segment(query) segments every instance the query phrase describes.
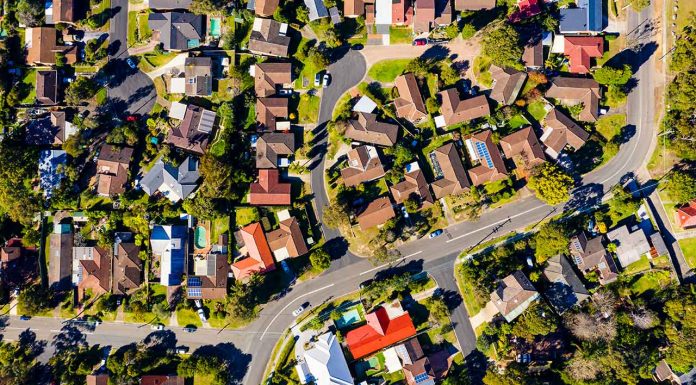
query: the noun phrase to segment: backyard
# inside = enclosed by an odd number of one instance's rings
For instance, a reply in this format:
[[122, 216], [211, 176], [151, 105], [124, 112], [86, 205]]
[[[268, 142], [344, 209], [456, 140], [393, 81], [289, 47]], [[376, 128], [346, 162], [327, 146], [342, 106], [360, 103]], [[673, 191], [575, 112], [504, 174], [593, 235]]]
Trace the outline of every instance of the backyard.
[[36, 69], [28, 68], [27, 71], [22, 79], [23, 86], [29, 91], [27, 95], [19, 102], [22, 104], [32, 104], [35, 102], [36, 94], [35, 84], [36, 82]]
[[320, 98], [316, 96], [305, 93], [300, 96], [300, 98], [297, 110], [298, 112], [298, 124], [316, 123], [319, 113], [320, 102]]
[[129, 46], [133, 46], [145, 44], [153, 34], [148, 25], [148, 12], [128, 11], [128, 23], [127, 40]]
[[368, 76], [376, 81], [386, 83], [390, 83], [394, 81], [396, 77], [403, 73], [408, 64], [411, 62], [411, 59], [390, 59], [381, 61], [374, 63], [368, 72]]
[[538, 122], [542, 122], [547, 115], [546, 104], [542, 101], [536, 101], [527, 105], [527, 110], [530, 115]]
[[696, 267], [696, 237], [691, 237], [693, 238], [682, 239], [678, 241], [680, 247], [686, 259], [689, 266], [693, 268]]
[[259, 210], [255, 207], [239, 207], [235, 209], [236, 227], [242, 227], [254, 222], [258, 221], [260, 218]]

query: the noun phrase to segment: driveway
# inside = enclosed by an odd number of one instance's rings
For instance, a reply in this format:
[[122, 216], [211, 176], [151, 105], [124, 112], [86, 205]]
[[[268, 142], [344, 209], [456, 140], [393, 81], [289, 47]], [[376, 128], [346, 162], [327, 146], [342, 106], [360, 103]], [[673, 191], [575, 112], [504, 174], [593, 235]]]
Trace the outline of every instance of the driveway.
[[490, 323], [493, 319], [499, 312], [495, 305], [492, 301], [488, 301], [485, 307], [475, 315], [470, 318], [471, 326], [475, 329], [479, 326], [485, 323]]

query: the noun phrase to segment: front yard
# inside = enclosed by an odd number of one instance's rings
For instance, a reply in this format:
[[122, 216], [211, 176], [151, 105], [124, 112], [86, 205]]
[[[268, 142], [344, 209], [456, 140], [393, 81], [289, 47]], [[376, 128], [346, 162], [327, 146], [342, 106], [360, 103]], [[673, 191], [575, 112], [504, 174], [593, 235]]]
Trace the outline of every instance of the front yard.
[[383, 60], [375, 63], [368, 72], [368, 76], [376, 81], [386, 83], [390, 83], [394, 81], [396, 77], [403, 73], [406, 67], [411, 61], [411, 59], [391, 59], [387, 60]]
[[390, 40], [390, 45], [401, 44], [411, 44], [413, 40], [413, 31], [411, 27], [403, 26], [390, 26], [390, 34], [389, 32]]
[[316, 123], [319, 114], [320, 102], [320, 98], [316, 96], [305, 93], [301, 95], [300, 94], [300, 98], [297, 110], [298, 114], [298, 123], [301, 124]]

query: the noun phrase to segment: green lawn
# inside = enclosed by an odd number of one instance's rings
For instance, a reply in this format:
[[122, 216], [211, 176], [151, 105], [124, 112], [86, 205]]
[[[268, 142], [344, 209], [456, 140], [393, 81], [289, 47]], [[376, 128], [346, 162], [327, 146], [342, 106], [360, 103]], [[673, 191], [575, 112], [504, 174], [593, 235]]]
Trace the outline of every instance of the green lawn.
[[202, 327], [202, 323], [199, 317], [195, 311], [191, 309], [180, 309], [176, 311], [177, 323], [182, 327], [190, 325], [194, 325], [197, 327]]
[[636, 280], [632, 283], [631, 287], [631, 291], [636, 295], [640, 295], [646, 292], [651, 290], [656, 291], [668, 285], [671, 281], [670, 273], [668, 271], [664, 271], [654, 271], [648, 272], [642, 275]]
[[473, 282], [464, 281], [461, 277], [458, 271], [455, 276], [464, 304], [470, 317], [473, 317], [481, 311], [485, 305], [485, 303], [481, 304], [477, 299], [473, 285], [472, 287]]
[[533, 118], [541, 123], [547, 114], [545, 107], [545, 103], [541, 101], [537, 101], [530, 103], [527, 107], [527, 111]]
[[368, 73], [368, 76], [379, 82], [389, 83], [394, 81], [396, 77], [403, 73], [407, 65], [410, 63], [411, 59], [392, 59], [388, 60], [383, 60], [375, 63], [370, 69]]
[[138, 41], [138, 16], [137, 18], [138, 12], [136, 11], [128, 11], [128, 23], [127, 38], [127, 42], [129, 46], [135, 45]]
[[26, 97], [19, 101], [23, 104], [32, 104], [35, 102], [36, 94], [36, 90], [35, 86], [36, 80], [36, 70], [32, 68], [29, 68], [22, 79], [22, 83], [24, 83], [29, 91]]
[[621, 133], [621, 129], [626, 125], [626, 114], [615, 114], [613, 115], [606, 115], [599, 118], [596, 124], [596, 130], [608, 141], [613, 139], [613, 138]]
[[224, 155], [225, 151], [225, 141], [221, 139], [217, 139], [210, 147], [209, 152], [214, 155], [220, 157]]
[[390, 26], [390, 45], [401, 44], [411, 44], [413, 40], [413, 31], [410, 27], [404, 26]]
[[136, 11], [128, 11], [128, 25], [127, 38], [128, 46], [132, 46], [142, 44], [148, 41], [148, 39], [153, 35], [148, 25], [148, 13], [143, 13]]
[[508, 123], [510, 127], [510, 128], [515, 129], [522, 127], [529, 124], [529, 122], [525, 117], [520, 114], [516, 114], [518, 115], [513, 116]]
[[145, 54], [144, 58], [147, 62], [155, 68], [161, 67], [171, 61], [177, 54], [174, 52], [166, 52], [161, 54], [151, 53]]
[[193, 381], [193, 385], [206, 385], [214, 383], [215, 378], [211, 375], [206, 375], [196, 374]]
[[473, 69], [474, 67], [474, 74], [476, 78], [478, 83], [485, 86], [491, 88], [493, 81], [492, 76], [489, 71], [491, 63], [491, 59], [483, 55], [478, 55], [474, 60]]
[[242, 227], [259, 220], [260, 218], [260, 213], [256, 207], [240, 207], [235, 210], [236, 225], [239, 227]]
[[625, 274], [633, 274], [650, 269], [650, 262], [646, 256], [642, 256], [640, 260], [633, 263], [626, 267], [624, 271]]
[[212, 223], [211, 238], [211, 242], [217, 242], [219, 235], [229, 232], [230, 218], [227, 216], [223, 217], [214, 219]]
[[680, 247], [686, 259], [689, 266], [693, 268], [696, 267], [696, 238], [688, 238], [686, 239], [682, 239], [678, 241]]
[[320, 98], [316, 96], [307, 94], [301, 94], [298, 109], [298, 123], [302, 124], [313, 123], [317, 121], [319, 113], [320, 103]]

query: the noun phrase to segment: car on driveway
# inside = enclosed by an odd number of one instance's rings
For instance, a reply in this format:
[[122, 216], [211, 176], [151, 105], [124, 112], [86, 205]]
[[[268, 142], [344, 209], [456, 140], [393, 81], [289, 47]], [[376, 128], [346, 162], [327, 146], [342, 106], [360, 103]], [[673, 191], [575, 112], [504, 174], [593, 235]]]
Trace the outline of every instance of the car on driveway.
[[290, 96], [293, 94], [293, 90], [291, 89], [284, 88], [279, 90], [279, 95], [284, 96]]
[[443, 230], [441, 229], [437, 229], [439, 230], [434, 231], [428, 235], [430, 239], [435, 238], [439, 236], [443, 233]]
[[188, 326], [190, 327], [185, 327], [184, 330], [185, 331], [189, 333], [192, 333], [196, 331], [197, 329], [196, 327], [192, 327]]
[[322, 81], [323, 88], [327, 88], [329, 85], [331, 81], [331, 76], [329, 73], [325, 73], [323, 77], [323, 83]]
[[428, 41], [426, 38], [419, 38], [413, 40], [413, 45], [416, 46], [422, 46], [427, 45]]
[[177, 355], [178, 354], [184, 354], [188, 353], [189, 349], [187, 346], [179, 346], [181, 347], [177, 347], [175, 351]]
[[135, 62], [133, 58], [130, 57], [126, 59], [126, 62], [131, 69], [135, 69], [137, 68], [137, 64]]
[[160, 331], [164, 330], [164, 325], [162, 324], [155, 324], [151, 326], [151, 329], [156, 331]]
[[314, 86], [317, 87], [321, 86], [322, 78], [321, 74], [320, 72], [315, 75], [314, 84]]
[[301, 306], [294, 311], [293, 311], [292, 315], [295, 317], [299, 316], [305, 309], [305, 305], [301, 305]]
[[197, 310], [197, 313], [202, 322], [205, 323], [207, 322], [207, 318], [206, 318], [204, 309], [201, 308]]

